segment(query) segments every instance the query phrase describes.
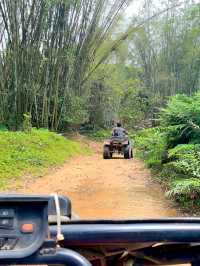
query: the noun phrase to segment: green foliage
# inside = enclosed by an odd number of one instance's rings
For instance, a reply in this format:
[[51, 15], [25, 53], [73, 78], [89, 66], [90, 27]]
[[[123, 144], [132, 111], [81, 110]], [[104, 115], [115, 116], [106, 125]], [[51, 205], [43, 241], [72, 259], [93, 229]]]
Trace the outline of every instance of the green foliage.
[[150, 104], [150, 100], [147, 95], [147, 94], [141, 92], [143, 91], [133, 87], [129, 87], [126, 91], [123, 92], [123, 94], [120, 105], [119, 117], [120, 117], [124, 124], [130, 128], [137, 128], [138, 125], [141, 124], [141, 121], [144, 121], [148, 113], [151, 106]]
[[3, 188], [7, 183], [10, 179], [19, 177], [27, 174], [29, 175], [38, 174], [49, 167], [57, 166], [65, 162], [65, 160], [75, 154], [79, 153], [83, 154], [88, 152], [88, 149], [73, 141], [67, 139], [57, 134], [50, 132], [46, 130], [40, 130], [33, 129], [30, 133], [20, 132], [9, 132], [11, 131], [0, 132], [0, 187]]
[[[53, 130], [63, 129], [70, 124], [77, 124], [81, 123], [88, 118], [87, 111], [88, 111], [87, 100], [90, 96], [86, 82], [99, 64], [96, 61], [96, 56], [101, 46], [106, 40], [110, 38], [110, 30], [119, 17], [120, 12], [125, 4], [124, 0], [115, 0], [108, 3], [103, 0], [82, 0], [44, 0], [30, 1], [30, 3], [22, 5], [20, 1], [6, 0], [4, 8], [0, 8], [1, 41], [0, 66], [0, 121], [8, 125], [8, 128], [14, 130], [21, 130], [25, 113], [31, 113], [32, 125], [38, 128], [41, 127], [49, 128]], [[108, 57], [108, 53], [104, 58], [104, 60]]]
[[136, 138], [136, 146], [140, 157], [144, 159], [148, 166], [159, 169], [159, 173], [160, 181], [164, 183], [169, 188], [167, 195], [177, 201], [184, 206], [196, 206], [200, 207], [199, 194], [200, 196], [200, 106], [200, 92], [190, 97], [183, 95], [177, 95], [170, 98], [165, 108], [162, 109], [160, 115], [160, 127], [146, 130], [139, 133]]
[[62, 123], [63, 123], [62, 127], [65, 128], [65, 126], [69, 126], [67, 127], [79, 125], [88, 119], [88, 113], [85, 106], [85, 99], [77, 96], [72, 96], [70, 97], [69, 97], [65, 107], [66, 108], [66, 112], [63, 113], [62, 119]]
[[171, 182], [169, 191], [165, 194], [169, 197], [178, 201], [183, 206], [188, 208], [191, 207], [200, 207], [200, 202], [199, 198], [200, 194], [200, 179], [198, 178], [189, 178], [187, 179], [177, 179], [172, 182]]
[[171, 161], [169, 164], [172, 171], [176, 172], [178, 174], [182, 175], [186, 178], [190, 177], [199, 178], [200, 178], [200, 145], [186, 144], [188, 145], [180, 145], [176, 146], [174, 149], [168, 151], [169, 157]]
[[137, 77], [138, 71], [135, 67], [128, 66], [123, 63], [116, 63], [114, 64], [108, 63], [100, 66], [96, 72], [95, 72], [89, 85], [90, 89], [89, 105], [89, 119], [91, 123], [98, 127], [111, 127], [114, 121], [118, 120], [122, 121], [123, 125], [131, 129], [135, 128], [145, 120], [149, 111], [151, 107], [150, 103], [150, 99], [148, 98], [148, 94], [144, 92], [139, 81]]
[[[170, 96], [177, 94], [183, 94], [190, 96], [194, 94], [200, 88], [200, 74], [199, 70], [200, 66], [200, 43], [199, 39], [200, 33], [200, 21], [199, 2], [198, 4], [193, 1], [185, 1], [185, 5], [163, 14], [150, 21], [138, 30], [134, 30], [135, 25], [132, 23], [129, 30], [130, 35], [129, 39], [130, 51], [128, 59], [137, 69], [137, 78], [140, 82], [143, 91], [147, 91], [150, 99], [150, 103], [153, 108], [163, 107]], [[144, 5], [143, 14], [134, 19], [141, 22], [156, 12], [156, 5], [154, 5], [153, 1], [148, 1], [148, 4]], [[171, 8], [172, 1], [163, 0], [165, 1], [159, 1], [162, 8]], [[175, 108], [174, 104], [174, 115], [179, 113], [179, 108]], [[182, 101], [176, 103], [178, 107], [180, 106]], [[180, 122], [182, 123], [184, 119], [180, 118]], [[176, 96], [180, 98], [185, 96]], [[187, 104], [185, 101], [185, 105], [187, 108]]]
[[129, 75], [130, 69], [122, 64], [102, 64], [94, 74], [89, 84], [90, 90], [90, 94], [88, 106], [89, 112], [89, 119], [92, 124], [100, 128], [105, 127], [109, 127], [113, 124], [113, 120], [117, 120], [120, 109], [120, 102], [123, 96], [124, 90], [131, 84], [127, 84], [130, 83], [129, 76], [132, 81], [132, 83], [135, 82], [135, 79]]
[[101, 141], [105, 139], [110, 137], [111, 135], [111, 130], [107, 130], [101, 129], [100, 130], [94, 131], [89, 131], [86, 133], [88, 137], [89, 137], [98, 141]]
[[169, 102], [167, 103], [167, 107], [163, 109], [162, 110], [160, 118], [160, 121], [163, 126], [176, 125], [182, 124], [186, 124], [190, 118], [191, 116], [191, 108], [193, 104], [193, 99], [184, 95], [175, 95], [174, 97], [170, 98]]
[[136, 153], [139, 157], [144, 159], [147, 165], [154, 168], [160, 167], [162, 163], [162, 159], [164, 158], [166, 150], [166, 139], [165, 130], [158, 128], [154, 128], [150, 129], [144, 130], [138, 133], [135, 138]]
[[[173, 132], [173, 136], [169, 135], [169, 146], [175, 147], [177, 144], [192, 143], [190, 142], [196, 143], [200, 142], [200, 93], [199, 92], [194, 95], [195, 96], [189, 97], [185, 95], [176, 95], [172, 97], [167, 104], [166, 108], [162, 109], [160, 117], [160, 124], [163, 126], [177, 126], [177, 130]], [[179, 131], [178, 129], [179, 126]], [[171, 137], [171, 141], [170, 138]]]
[[8, 130], [6, 126], [6, 125], [0, 123], [0, 131], [7, 131]]

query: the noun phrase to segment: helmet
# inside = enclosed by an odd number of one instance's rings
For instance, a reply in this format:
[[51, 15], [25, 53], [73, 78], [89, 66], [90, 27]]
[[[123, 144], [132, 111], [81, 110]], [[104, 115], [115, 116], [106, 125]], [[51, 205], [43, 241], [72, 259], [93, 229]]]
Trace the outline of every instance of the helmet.
[[122, 126], [120, 122], [117, 122], [117, 127], [121, 127]]

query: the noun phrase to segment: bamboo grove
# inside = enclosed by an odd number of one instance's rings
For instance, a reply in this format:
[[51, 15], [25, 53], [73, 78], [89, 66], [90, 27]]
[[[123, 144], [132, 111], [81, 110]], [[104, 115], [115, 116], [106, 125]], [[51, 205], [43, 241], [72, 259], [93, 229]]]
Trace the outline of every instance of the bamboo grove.
[[110, 28], [115, 21], [120, 11], [124, 6], [126, 0], [115, 0], [110, 2], [103, 0], [0, 0], [0, 122], [9, 124], [13, 129], [17, 129], [21, 123], [23, 118], [23, 114], [30, 113], [32, 118], [33, 125], [39, 127], [47, 127], [53, 130], [56, 130], [62, 127], [66, 120], [76, 113], [79, 115], [79, 108], [83, 104], [84, 96], [87, 92], [87, 86], [84, 86], [85, 79], [90, 69], [101, 43], [105, 40]]

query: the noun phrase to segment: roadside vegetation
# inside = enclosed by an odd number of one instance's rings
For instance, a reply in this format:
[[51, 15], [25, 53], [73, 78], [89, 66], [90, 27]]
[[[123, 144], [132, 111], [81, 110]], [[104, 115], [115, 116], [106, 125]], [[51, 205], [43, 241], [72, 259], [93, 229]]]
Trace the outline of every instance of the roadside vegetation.
[[37, 130], [33, 129], [29, 132], [21, 132], [23, 131], [14, 132], [3, 130], [5, 131], [0, 131], [0, 190], [6, 187], [10, 181], [14, 180], [22, 176], [30, 176], [42, 174], [46, 170], [52, 167], [58, 166], [63, 164], [66, 160], [74, 155], [81, 154], [89, 154], [89, 148], [79, 143], [65, 138], [57, 134], [44, 129]]
[[200, 94], [198, 91], [194, 96], [178, 95], [171, 97], [166, 107], [161, 110], [158, 120], [158, 126], [154, 128], [144, 130], [136, 134], [135, 141], [138, 156], [143, 159], [144, 159], [147, 166], [154, 170], [154, 173], [159, 181], [166, 187], [166, 195], [188, 209], [192, 210], [200, 207]]

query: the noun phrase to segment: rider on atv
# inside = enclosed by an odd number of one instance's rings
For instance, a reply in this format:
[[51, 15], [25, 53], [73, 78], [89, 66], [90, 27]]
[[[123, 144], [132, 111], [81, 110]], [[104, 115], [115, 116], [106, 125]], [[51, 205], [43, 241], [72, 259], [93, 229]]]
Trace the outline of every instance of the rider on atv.
[[108, 139], [104, 142], [103, 151], [103, 158], [106, 159], [110, 159], [112, 158], [114, 153], [122, 154], [123, 155], [125, 159], [131, 159], [132, 157], [133, 152], [132, 151], [132, 147], [127, 135], [128, 135], [127, 131], [123, 128], [120, 122], [118, 122], [116, 127], [112, 129], [112, 137]]
[[126, 137], [124, 136], [128, 135], [127, 131], [123, 128], [120, 122], [118, 122], [116, 127], [114, 129], [113, 127], [112, 136], [117, 137]]

